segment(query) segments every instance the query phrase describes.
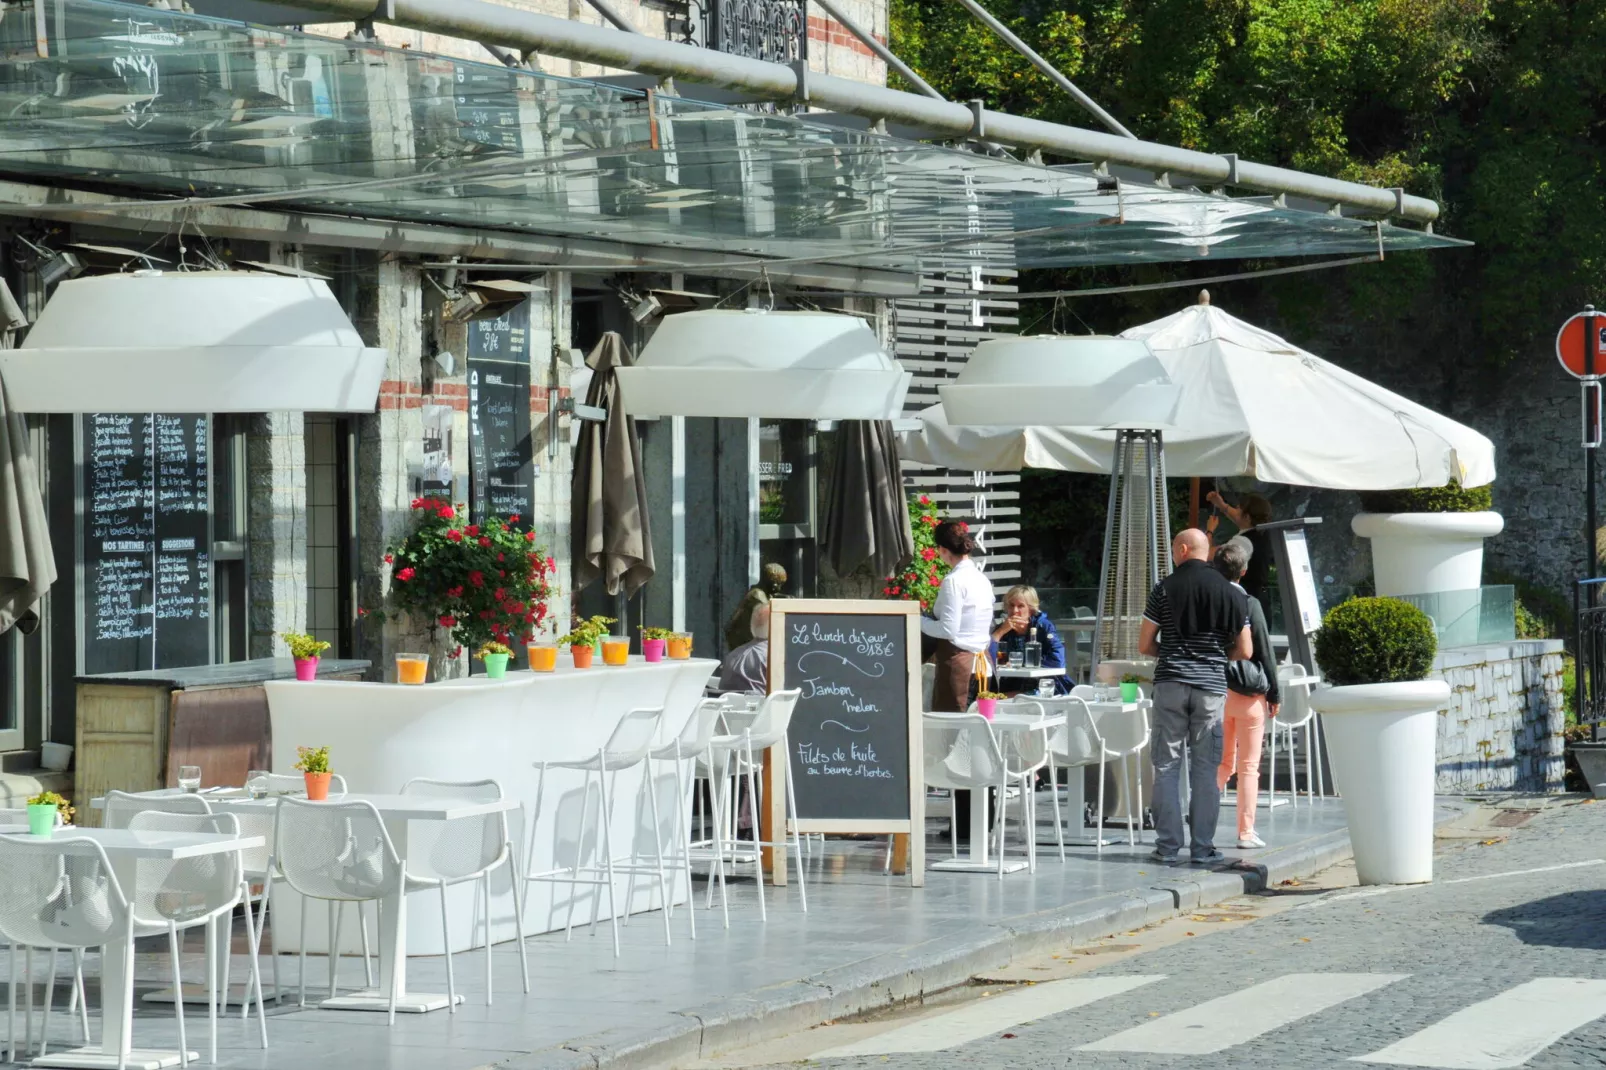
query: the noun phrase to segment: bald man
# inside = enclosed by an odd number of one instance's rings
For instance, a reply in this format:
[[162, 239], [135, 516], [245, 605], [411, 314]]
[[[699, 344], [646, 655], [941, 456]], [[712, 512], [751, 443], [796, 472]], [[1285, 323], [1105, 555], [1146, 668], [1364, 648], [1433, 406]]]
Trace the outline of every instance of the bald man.
[[1181, 761], [1186, 746], [1190, 762], [1189, 851], [1193, 863], [1206, 865], [1225, 859], [1213, 844], [1222, 796], [1214, 775], [1223, 751], [1222, 723], [1227, 690], [1227, 661], [1249, 659], [1253, 654], [1247, 595], [1209, 565], [1210, 545], [1206, 532], [1192, 528], [1179, 532], [1172, 543], [1174, 571], [1153, 588], [1146, 605], [1139, 638], [1139, 651], [1155, 658], [1151, 753], [1155, 774], [1153, 809], [1156, 829], [1155, 860], [1168, 865], [1180, 860], [1184, 827], [1180, 780]]

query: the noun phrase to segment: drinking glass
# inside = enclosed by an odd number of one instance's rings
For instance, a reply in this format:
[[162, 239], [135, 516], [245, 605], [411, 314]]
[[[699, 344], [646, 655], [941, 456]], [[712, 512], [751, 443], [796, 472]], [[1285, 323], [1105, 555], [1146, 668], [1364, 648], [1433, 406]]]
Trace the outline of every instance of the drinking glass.
[[267, 797], [269, 792], [270, 778], [269, 772], [265, 770], [250, 770], [247, 775], [244, 786], [249, 797], [253, 799], [261, 799]]
[[187, 793], [197, 793], [200, 786], [202, 771], [199, 766], [189, 765], [180, 765], [178, 773], [178, 783], [181, 790]]
[[558, 650], [557, 645], [550, 643], [530, 643], [526, 649], [528, 662], [531, 671], [540, 672], [555, 672]]
[[667, 657], [673, 660], [684, 660], [691, 658], [693, 642], [693, 634], [689, 632], [671, 633], [667, 647]]
[[627, 664], [629, 645], [629, 638], [603, 638], [602, 643], [602, 657], [605, 665], [618, 666]]
[[429, 657], [428, 653], [396, 653], [395, 658], [397, 683], [413, 685], [424, 684], [426, 681]]

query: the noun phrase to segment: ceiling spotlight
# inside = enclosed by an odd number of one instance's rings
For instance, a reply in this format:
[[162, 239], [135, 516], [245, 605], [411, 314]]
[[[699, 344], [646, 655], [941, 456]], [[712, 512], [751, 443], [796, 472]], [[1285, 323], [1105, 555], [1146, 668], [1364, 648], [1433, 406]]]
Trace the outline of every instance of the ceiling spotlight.
[[538, 288], [533, 284], [517, 280], [491, 280], [474, 280], [458, 292], [449, 292], [442, 313], [444, 321], [457, 323], [500, 316], [526, 299]]
[[43, 285], [48, 287], [64, 280], [75, 278], [84, 272], [84, 264], [75, 254], [66, 252], [51, 252], [39, 261], [37, 267]]
[[663, 312], [664, 305], [653, 295], [649, 293], [635, 302], [631, 309], [632, 318], [638, 323], [645, 324]]

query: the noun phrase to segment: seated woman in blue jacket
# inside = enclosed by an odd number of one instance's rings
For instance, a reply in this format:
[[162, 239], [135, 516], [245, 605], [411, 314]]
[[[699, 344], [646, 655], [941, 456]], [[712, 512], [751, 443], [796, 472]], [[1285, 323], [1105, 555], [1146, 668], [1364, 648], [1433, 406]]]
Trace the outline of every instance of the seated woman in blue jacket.
[[[992, 630], [991, 655], [996, 666], [1001, 650], [1020, 656], [1028, 645], [1035, 643], [1041, 652], [1041, 665], [1046, 668], [1063, 668], [1067, 664], [1064, 644], [1053, 623], [1041, 610], [1038, 594], [1032, 586], [1018, 585], [1009, 589], [1003, 597], [1004, 620]], [[1064, 676], [1052, 678], [1053, 694], [1061, 695], [1070, 692], [1070, 681]], [[1025, 690], [1036, 690], [1028, 685]]]

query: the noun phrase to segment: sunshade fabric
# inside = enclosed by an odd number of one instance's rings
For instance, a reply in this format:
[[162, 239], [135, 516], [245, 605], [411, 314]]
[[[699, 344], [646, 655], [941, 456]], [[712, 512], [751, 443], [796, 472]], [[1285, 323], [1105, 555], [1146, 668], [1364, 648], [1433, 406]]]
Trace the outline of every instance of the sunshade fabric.
[[[1468, 487], [1486, 484], [1495, 478], [1494, 447], [1485, 436], [1209, 305], [1200, 304], [1121, 334], [1146, 341], [1183, 394], [1172, 425], [1164, 431], [1166, 474], [1174, 477], [1251, 476], [1266, 482], [1350, 490], [1440, 486], [1455, 478]], [[1096, 473], [1109, 473], [1114, 435], [1090, 427], [962, 428], [948, 426], [939, 404], [921, 412], [925, 429], [904, 435], [899, 448], [908, 460], [965, 469], [1005, 471], [1028, 467]]]
[[622, 412], [615, 368], [631, 364], [631, 354], [617, 332], [607, 332], [586, 359], [593, 372], [585, 404], [607, 410], [605, 422], [584, 421], [574, 456], [571, 514], [572, 556], [575, 594], [600, 577], [608, 594], [631, 596], [655, 573], [640, 443], [632, 419]]
[[46, 518], [22, 417], [9, 410], [4, 383], [0, 382], [0, 634], [20, 623], [26, 632], [37, 622], [36, 605], [57, 577]]
[[[13, 5], [0, 25], [0, 170], [54, 183], [75, 180], [141, 195], [274, 194], [276, 204], [412, 222], [453, 224], [763, 257], [819, 258], [902, 272], [1082, 265], [1420, 249], [1462, 244], [1434, 234], [1285, 206], [1265, 197], [1236, 198], [1096, 175], [1086, 166], [1051, 167], [814, 122], [800, 116], [752, 111], [358, 42], [316, 37], [104, 0]], [[35, 12], [44, 12], [49, 60], [35, 53]]]
[[822, 539], [827, 558], [839, 576], [848, 576], [867, 561], [878, 578], [890, 575], [914, 553], [906, 493], [903, 489], [895, 435], [888, 421], [843, 421], [835, 433], [835, 460], [830, 498], [826, 502]]

